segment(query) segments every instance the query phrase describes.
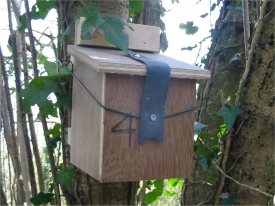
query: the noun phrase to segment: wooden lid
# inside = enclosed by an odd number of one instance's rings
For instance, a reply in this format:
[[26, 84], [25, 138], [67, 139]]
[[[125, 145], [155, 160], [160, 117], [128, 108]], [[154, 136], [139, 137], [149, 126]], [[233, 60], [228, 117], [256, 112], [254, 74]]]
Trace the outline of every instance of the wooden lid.
[[[75, 58], [84, 63], [91, 66], [91, 68], [98, 72], [111, 73], [123, 74], [136, 75], [146, 75], [146, 69], [145, 65], [139, 62], [132, 59], [125, 54], [121, 51], [112, 49], [94, 48], [78, 46], [68, 45], [68, 53]], [[179, 78], [198, 79], [210, 79], [210, 71], [170, 58], [160, 54], [144, 53], [138, 52], [138, 53], [154, 60], [155, 60], [167, 63], [171, 68], [171, 77]]]

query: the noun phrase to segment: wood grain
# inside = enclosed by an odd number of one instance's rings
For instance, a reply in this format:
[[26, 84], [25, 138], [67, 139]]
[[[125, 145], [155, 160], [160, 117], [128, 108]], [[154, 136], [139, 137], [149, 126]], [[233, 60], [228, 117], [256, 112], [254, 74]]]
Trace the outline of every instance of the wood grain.
[[[193, 135], [194, 112], [190, 112], [176, 117], [170, 118], [165, 120], [164, 139], [163, 144], [152, 140], [146, 142], [142, 145], [138, 143], [138, 136], [139, 120], [133, 120], [132, 127], [138, 131], [133, 133], [129, 144], [129, 133], [113, 133], [111, 130], [114, 125], [124, 117], [110, 112], [106, 112], [104, 118], [104, 131], [102, 177], [101, 182], [108, 182], [135, 181], [139, 180], [169, 178], [180, 177], [186, 177], [191, 175], [193, 160]], [[127, 112], [132, 112], [135, 114], [139, 114], [143, 89], [144, 77], [112, 74], [107, 74], [106, 79], [105, 102], [107, 106]], [[168, 99], [166, 107], [166, 114], [174, 113], [186, 108], [192, 108], [195, 104], [195, 81], [186, 79], [172, 79], [169, 89], [168, 95]], [[129, 129], [129, 121], [125, 121], [121, 126], [121, 129]]]
[[[105, 49], [76, 46], [69, 45], [68, 50], [69, 54], [75, 57], [85, 64], [90, 65], [92, 69], [98, 72], [113, 73], [120, 74], [139, 75], [144, 76], [146, 73], [146, 69], [145, 65], [141, 63], [130, 58], [121, 51], [112, 49]], [[171, 77], [179, 78], [198, 79], [210, 79], [210, 72], [199, 67], [194, 66], [159, 54], [145, 53], [139, 53], [151, 59], [167, 63], [171, 69]]]
[[[92, 176], [97, 179], [101, 179], [102, 160], [103, 144], [103, 120], [104, 110], [97, 105], [95, 101], [91, 100], [85, 92], [83, 88], [82, 89], [74, 78], [73, 83], [72, 112], [71, 135], [70, 141], [71, 145], [71, 163]], [[88, 90], [93, 92], [97, 99], [104, 103], [104, 94], [105, 78], [105, 74], [99, 73], [92, 70], [86, 65], [74, 59], [73, 61], [74, 65], [74, 73], [88, 89]]]
[[[159, 52], [160, 44], [160, 28], [155, 26], [144, 25], [128, 23], [131, 28], [126, 27], [124, 31], [128, 36], [129, 40], [129, 44], [128, 48], [134, 50], [146, 51], [155, 52]], [[81, 27], [85, 19], [85, 18], [81, 17], [77, 22], [76, 20], [75, 31], [75, 45], [79, 45], [98, 46], [114, 48], [116, 47], [113, 44], [109, 43], [101, 33], [96, 30], [92, 35], [91, 33], [92, 39], [85, 39], [81, 38]]]

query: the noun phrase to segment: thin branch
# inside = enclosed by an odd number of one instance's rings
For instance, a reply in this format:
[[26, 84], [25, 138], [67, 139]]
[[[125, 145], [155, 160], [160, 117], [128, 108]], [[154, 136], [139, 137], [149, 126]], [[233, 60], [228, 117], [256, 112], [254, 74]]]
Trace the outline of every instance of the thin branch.
[[235, 105], [240, 105], [241, 92], [243, 91], [244, 83], [246, 82], [248, 75], [250, 71], [250, 68], [252, 64], [254, 53], [255, 50], [257, 46], [260, 36], [263, 26], [263, 20], [265, 13], [268, 1], [266, 1], [268, 0], [264, 1], [260, 12], [260, 16], [258, 21], [255, 33], [253, 37], [250, 49], [248, 54], [248, 58], [246, 62], [245, 70], [243, 74], [242, 78], [240, 81], [239, 87], [236, 96]]
[[226, 178], [227, 178], [231, 180], [237, 184], [243, 187], [245, 187], [249, 189], [253, 190], [262, 194], [268, 197], [273, 197], [273, 195], [265, 192], [259, 189], [246, 185], [236, 180], [230, 176], [225, 173], [214, 161], [213, 164]]
[[250, 34], [250, 30], [249, 15], [249, 7], [248, 0], [242, 0], [243, 14], [244, 36], [245, 53], [245, 58], [247, 61], [248, 57], [249, 43]]

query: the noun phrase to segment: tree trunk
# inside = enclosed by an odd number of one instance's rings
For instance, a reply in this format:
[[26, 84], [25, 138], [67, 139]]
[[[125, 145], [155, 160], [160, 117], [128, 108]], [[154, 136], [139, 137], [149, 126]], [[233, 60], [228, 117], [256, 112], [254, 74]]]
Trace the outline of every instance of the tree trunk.
[[[234, 166], [228, 174], [235, 179], [242, 183], [273, 195], [275, 193], [274, 170], [275, 166], [274, 161], [275, 157], [274, 150], [274, 66], [274, 15], [275, 1], [270, 1], [267, 5], [266, 11], [264, 11], [263, 28], [260, 35], [261, 36], [253, 56], [253, 60], [251, 68], [251, 72], [248, 78], [241, 101], [241, 106], [245, 111], [240, 129], [238, 135], [234, 137], [230, 150], [227, 170]], [[272, 198], [255, 191], [249, 189], [245, 187], [241, 187], [230, 180], [226, 179], [223, 191], [223, 193], [228, 193], [232, 196], [236, 195], [239, 205], [266, 205], [272, 202]]]
[[[249, 205], [254, 204], [266, 204], [271, 198], [269, 194], [263, 195], [261, 192], [274, 194], [274, 151], [272, 152], [274, 143], [273, 132], [273, 112], [274, 110], [272, 97], [274, 89], [273, 81], [274, 73], [274, 61], [273, 57], [274, 47], [274, 22], [272, 22], [274, 15], [274, 2], [269, 2], [268, 7], [273, 13], [265, 12], [264, 25], [251, 68], [251, 73], [244, 89], [240, 92], [241, 96], [241, 102], [240, 107], [245, 111], [235, 124], [234, 129], [224, 138], [221, 150], [224, 156], [224, 148], [229, 148], [228, 157], [221, 159], [225, 165], [224, 172], [227, 176], [221, 175], [219, 171], [213, 165], [205, 171], [202, 168], [197, 161], [194, 169], [192, 179], [187, 180], [187, 185], [183, 194], [183, 204], [224, 204], [225, 200], [233, 204]], [[238, 90], [242, 73], [245, 66], [245, 57], [243, 39], [243, 26], [241, 8], [241, 2], [237, 1], [225, 1], [213, 33], [216, 37], [213, 39], [211, 48], [207, 58], [206, 68], [210, 70], [212, 75], [210, 80], [202, 83], [199, 88], [198, 99], [198, 106], [199, 110], [196, 116], [197, 120], [208, 125], [207, 131], [210, 137], [216, 134], [221, 124], [223, 123], [223, 119], [215, 115], [223, 104], [230, 105], [235, 105], [236, 93]], [[228, 175], [234, 179], [228, 179]], [[228, 141], [229, 137], [232, 142]], [[218, 178], [222, 176], [226, 178]]]

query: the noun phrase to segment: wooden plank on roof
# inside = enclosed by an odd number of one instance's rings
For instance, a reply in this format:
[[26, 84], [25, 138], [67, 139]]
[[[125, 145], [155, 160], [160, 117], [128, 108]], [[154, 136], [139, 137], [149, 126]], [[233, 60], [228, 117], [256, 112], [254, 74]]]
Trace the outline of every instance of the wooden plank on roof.
[[[84, 63], [91, 66], [91, 68], [99, 72], [110, 73], [124, 74], [135, 75], [146, 75], [146, 69], [145, 65], [141, 63], [130, 58], [120, 50], [111, 49], [95, 48], [68, 45], [68, 53]], [[171, 68], [171, 77], [179, 78], [200, 79], [210, 79], [210, 71], [188, 64], [160, 54], [144, 53], [138, 53], [151, 59], [167, 63]]]

